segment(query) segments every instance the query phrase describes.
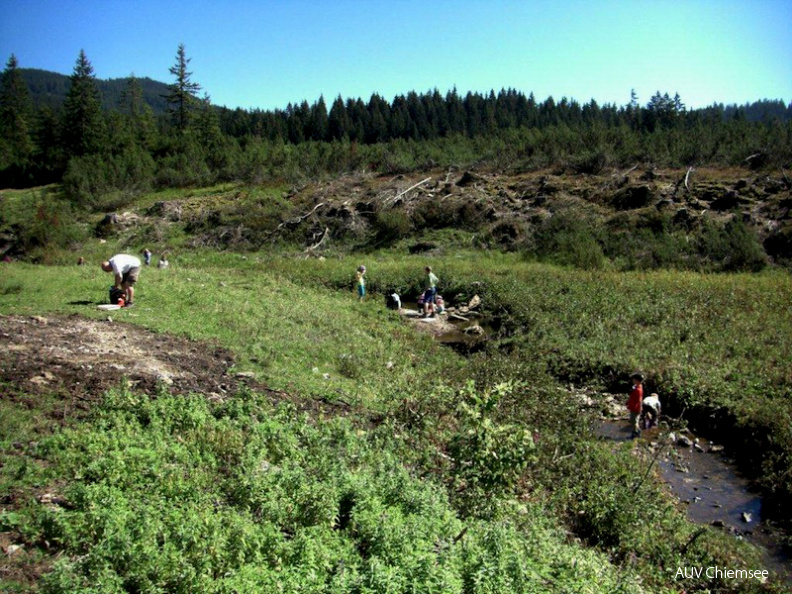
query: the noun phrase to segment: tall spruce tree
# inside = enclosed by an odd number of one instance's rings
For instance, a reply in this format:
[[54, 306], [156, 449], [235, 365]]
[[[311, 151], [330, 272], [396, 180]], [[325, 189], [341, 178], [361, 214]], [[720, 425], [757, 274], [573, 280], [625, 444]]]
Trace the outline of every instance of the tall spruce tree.
[[33, 152], [34, 146], [31, 138], [33, 114], [32, 104], [27, 86], [18, 68], [18, 61], [13, 53], [9, 59], [0, 81], [0, 169], [5, 169], [8, 165], [24, 166]]
[[81, 49], [73, 73], [70, 78], [70, 87], [64, 103], [62, 126], [62, 139], [64, 147], [68, 156], [80, 156], [99, 152], [104, 148], [105, 128], [101, 110], [101, 97], [95, 78], [93, 68], [84, 51]]
[[197, 94], [202, 89], [199, 84], [191, 81], [192, 72], [187, 71], [187, 66], [191, 60], [186, 57], [184, 44], [182, 42], [178, 47], [175, 65], [169, 69], [170, 73], [176, 77], [176, 81], [172, 84], [168, 85], [169, 93], [165, 98], [169, 105], [169, 112], [178, 130], [183, 131], [188, 128], [191, 113], [201, 104]]
[[319, 100], [311, 106], [309, 123], [306, 132], [306, 136], [312, 140], [317, 141], [322, 141], [327, 140], [329, 131], [328, 113], [324, 97], [320, 96]]
[[148, 148], [153, 144], [156, 133], [156, 122], [151, 108], [145, 101], [143, 97], [143, 90], [137, 78], [132, 74], [128, 79], [126, 88], [122, 91], [118, 106], [122, 119], [123, 133], [126, 142], [136, 144]]
[[328, 127], [331, 140], [340, 140], [347, 136], [348, 139], [351, 126], [351, 122], [344, 102], [340, 94], [334, 101], [331, 107], [328, 118]]

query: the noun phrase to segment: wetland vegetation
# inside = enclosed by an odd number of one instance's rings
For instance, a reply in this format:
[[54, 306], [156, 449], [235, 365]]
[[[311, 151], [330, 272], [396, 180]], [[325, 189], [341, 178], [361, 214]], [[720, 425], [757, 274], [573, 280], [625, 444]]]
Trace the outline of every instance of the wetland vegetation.
[[[760, 550], [716, 526], [694, 526], [657, 475], [647, 441], [601, 441], [575, 394], [624, 395], [632, 372], [642, 371], [676, 429], [687, 427], [724, 445], [760, 488], [773, 529], [790, 535], [792, 483], [792, 228], [789, 221], [792, 132], [786, 107], [763, 101], [749, 109], [686, 110], [680, 99], [657, 94], [645, 107], [544, 102], [510, 91], [485, 96], [430, 93], [382, 101], [336, 103], [322, 119], [322, 101], [273, 113], [231, 113], [197, 100], [187, 88], [170, 88], [188, 112], [155, 115], [143, 108], [132, 79], [124, 109], [101, 113], [88, 57], [81, 53], [62, 113], [36, 107], [34, 119], [2, 120], [20, 134], [3, 136], [0, 207], [0, 367], [0, 586], [8, 592], [490, 592], [782, 592], [790, 589], [782, 579], [729, 579], [722, 571], [689, 578], [681, 568], [763, 569]], [[473, 350], [450, 349], [385, 307], [385, 295], [395, 291], [409, 301], [419, 294], [428, 263], [449, 306], [479, 297], [488, 335]], [[115, 252], [139, 253], [145, 248], [169, 256], [170, 268], [144, 267], [133, 308], [109, 313], [95, 308], [107, 299], [108, 278], [97, 265]], [[23, 96], [14, 59], [4, 72], [3, 101]], [[359, 303], [353, 292], [354, 271], [364, 262], [369, 298]]]

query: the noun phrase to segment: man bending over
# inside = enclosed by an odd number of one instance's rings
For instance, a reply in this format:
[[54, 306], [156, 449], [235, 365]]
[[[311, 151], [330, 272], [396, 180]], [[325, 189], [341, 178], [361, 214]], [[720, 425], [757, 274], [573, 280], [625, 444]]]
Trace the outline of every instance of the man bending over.
[[124, 254], [118, 254], [106, 261], [102, 262], [101, 267], [105, 272], [113, 272], [115, 277], [114, 287], [124, 292], [124, 307], [132, 307], [134, 303], [134, 285], [138, 280], [141, 264], [140, 260], [135, 256]]

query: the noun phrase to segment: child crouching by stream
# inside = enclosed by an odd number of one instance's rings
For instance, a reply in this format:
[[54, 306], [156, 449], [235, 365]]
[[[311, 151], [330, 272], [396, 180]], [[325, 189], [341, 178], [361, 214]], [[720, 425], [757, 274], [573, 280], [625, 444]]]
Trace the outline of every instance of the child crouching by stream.
[[642, 428], [647, 429], [658, 426], [659, 420], [661, 413], [661, 405], [658, 393], [653, 393], [648, 397], [644, 398], [642, 402]]

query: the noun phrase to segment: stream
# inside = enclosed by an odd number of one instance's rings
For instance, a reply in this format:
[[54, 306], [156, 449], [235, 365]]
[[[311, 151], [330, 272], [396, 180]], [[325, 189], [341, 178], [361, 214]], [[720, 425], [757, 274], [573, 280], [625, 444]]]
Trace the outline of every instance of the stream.
[[[740, 472], [734, 462], [724, 453], [722, 448], [704, 438], [684, 432], [689, 441], [688, 447], [678, 443], [666, 445], [656, 462], [658, 474], [668, 486], [672, 494], [685, 506], [687, 518], [694, 523], [713, 526], [729, 532], [737, 538], [746, 540], [756, 546], [762, 553], [764, 565], [788, 584], [792, 584], [792, 557], [782, 548], [780, 531], [768, 520], [762, 516], [762, 498], [753, 487], [751, 481]], [[462, 352], [473, 350], [491, 330], [476, 314], [463, 321], [447, 315], [438, 316], [435, 339]], [[631, 441], [631, 433], [626, 420], [618, 420], [611, 418], [599, 418], [594, 425], [595, 434], [602, 439], [619, 442]], [[661, 446], [659, 440], [669, 434], [666, 430], [655, 427], [642, 432], [640, 440], [653, 450]], [[417, 321], [421, 317], [416, 303], [403, 303], [402, 315]], [[476, 324], [482, 333], [471, 334], [468, 330]], [[435, 320], [422, 320], [431, 325]]]
[[[685, 505], [688, 519], [695, 523], [716, 526], [750, 542], [761, 550], [766, 567], [775, 572], [788, 583], [792, 583], [792, 558], [781, 548], [780, 535], [770, 522], [762, 517], [762, 497], [753, 490], [751, 481], [740, 473], [733, 461], [722, 453], [709, 451], [715, 445], [703, 438], [686, 433], [694, 444], [689, 447], [678, 445], [667, 445], [657, 461], [658, 473], [674, 495]], [[595, 432], [600, 438], [615, 441], [630, 441], [631, 432], [626, 421], [598, 420], [595, 426]], [[660, 428], [644, 430], [640, 439], [650, 447], [659, 447]]]

